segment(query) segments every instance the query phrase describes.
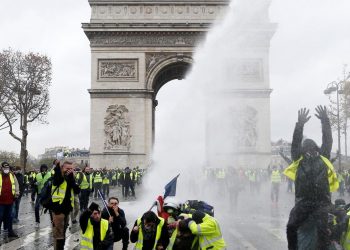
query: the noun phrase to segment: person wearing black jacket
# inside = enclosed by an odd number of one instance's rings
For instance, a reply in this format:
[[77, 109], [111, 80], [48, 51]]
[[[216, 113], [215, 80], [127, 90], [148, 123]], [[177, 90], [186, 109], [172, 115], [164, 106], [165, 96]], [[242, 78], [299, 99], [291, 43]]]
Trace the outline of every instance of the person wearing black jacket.
[[[109, 218], [106, 220], [101, 217], [101, 212], [99, 207], [96, 203], [92, 202], [87, 210], [84, 211], [81, 216], [79, 221], [80, 223], [82, 240], [81, 238], [81, 249], [92, 249], [86, 246], [90, 245], [92, 240], [93, 250], [113, 250], [114, 239], [113, 232], [110, 226], [109, 222]], [[105, 235], [102, 240], [101, 235]]]
[[297, 233], [298, 228], [312, 215], [317, 222], [317, 230], [318, 236], [317, 249], [326, 249], [330, 243], [327, 228], [328, 210], [331, 205], [330, 186], [328, 176], [329, 162], [332, 145], [332, 136], [330, 122], [328, 117], [326, 108], [319, 105], [316, 109], [316, 117], [321, 120], [322, 128], [322, 145], [320, 149], [312, 139], [305, 139], [302, 143], [303, 135], [303, 128], [305, 123], [310, 119], [309, 110], [303, 109], [299, 110], [298, 115], [298, 120], [294, 131], [291, 152], [293, 163], [298, 162], [295, 178], [295, 205], [290, 214], [287, 226], [287, 231], [288, 249], [297, 249], [298, 244]]
[[69, 213], [73, 210], [74, 202], [74, 194], [78, 194], [80, 190], [79, 186], [76, 184], [75, 179], [73, 173], [73, 162], [65, 161], [62, 165], [60, 165], [59, 161], [54, 169], [54, 173], [52, 183], [52, 203], [53, 220], [54, 228], [53, 226], [54, 248], [56, 250], [63, 250], [65, 243], [65, 232], [67, 228], [68, 224], [68, 217]]
[[[143, 214], [143, 216], [135, 221], [133, 228], [130, 235], [130, 241], [133, 243], [137, 242], [135, 245], [135, 249], [150, 250], [156, 249], [157, 250], [161, 250], [166, 249], [169, 243], [169, 238], [166, 221], [162, 218], [158, 217], [153, 211], [148, 211]], [[156, 240], [157, 231], [160, 235], [159, 240]], [[141, 243], [140, 238], [141, 240], [140, 234], [142, 230], [143, 239]]]
[[24, 184], [24, 177], [22, 173], [21, 172], [21, 167], [17, 166], [16, 165], [14, 173], [17, 179], [19, 186], [19, 196], [15, 199], [14, 206], [14, 210], [13, 223], [18, 223], [19, 221], [18, 216], [19, 212], [19, 208], [22, 196], [24, 192], [25, 187]]
[[126, 250], [128, 249], [129, 239], [129, 230], [126, 226], [126, 221], [125, 214], [123, 210], [124, 209], [119, 208], [119, 199], [115, 197], [110, 197], [108, 201], [108, 212], [106, 208], [104, 208], [102, 212], [102, 218], [108, 220], [109, 218], [109, 213], [113, 218], [111, 224], [114, 235], [114, 242], [119, 242], [122, 238], [122, 242], [123, 246], [122, 250]]

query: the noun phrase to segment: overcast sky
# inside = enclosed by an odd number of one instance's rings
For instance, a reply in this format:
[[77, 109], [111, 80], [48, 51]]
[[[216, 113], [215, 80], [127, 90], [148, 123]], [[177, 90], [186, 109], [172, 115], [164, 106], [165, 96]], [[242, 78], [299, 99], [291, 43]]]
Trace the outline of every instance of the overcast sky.
[[[21, 0], [0, 0], [0, 50], [10, 47], [17, 50], [38, 52], [46, 54], [52, 59], [53, 69], [53, 81], [50, 89], [51, 109], [48, 117], [49, 125], [34, 124], [30, 127], [29, 136], [29, 153], [35, 156], [44, 152], [45, 148], [54, 146], [89, 147], [90, 107], [89, 95], [87, 91], [90, 86], [90, 52], [89, 43], [81, 27], [81, 22], [88, 22], [90, 17], [90, 7], [87, 0], [52, 0], [48, 1], [40, 0], [31, 1]], [[292, 131], [297, 117], [297, 110], [301, 107], [308, 107], [313, 110], [317, 104], [327, 104], [328, 100], [323, 91], [328, 83], [341, 77], [343, 64], [350, 64], [350, 0], [273, 0], [270, 9], [270, 17], [272, 22], [278, 23], [278, 29], [271, 42], [270, 67], [270, 85], [273, 90], [271, 97], [271, 104], [272, 140], [283, 138], [291, 140]], [[169, 84], [164, 86], [157, 97], [162, 105], [158, 107], [157, 119], [162, 120], [162, 113], [166, 112], [168, 106], [172, 104], [183, 89], [180, 84]], [[19, 152], [19, 143], [10, 137], [6, 131], [0, 131], [0, 150], [6, 150]], [[312, 118], [304, 131], [311, 138], [315, 138], [320, 141], [320, 125], [318, 119]]]

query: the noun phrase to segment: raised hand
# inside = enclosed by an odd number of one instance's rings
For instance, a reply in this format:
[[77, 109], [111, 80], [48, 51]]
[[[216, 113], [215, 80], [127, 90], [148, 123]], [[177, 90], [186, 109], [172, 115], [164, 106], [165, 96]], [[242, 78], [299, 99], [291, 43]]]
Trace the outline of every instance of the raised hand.
[[328, 119], [328, 116], [326, 106], [322, 106], [320, 105], [315, 108], [316, 112], [315, 116], [319, 119], [322, 120]]
[[303, 108], [299, 110], [298, 113], [298, 122], [302, 124], [304, 124], [312, 117], [310, 116], [309, 115], [309, 109]]

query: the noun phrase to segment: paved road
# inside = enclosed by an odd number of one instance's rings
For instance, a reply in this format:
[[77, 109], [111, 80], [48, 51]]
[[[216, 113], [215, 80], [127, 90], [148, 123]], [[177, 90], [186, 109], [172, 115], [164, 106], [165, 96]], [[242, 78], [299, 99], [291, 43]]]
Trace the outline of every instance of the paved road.
[[[282, 186], [280, 192], [280, 200], [277, 205], [270, 202], [269, 193], [269, 186], [267, 185], [258, 193], [252, 194], [247, 190], [241, 193], [239, 199], [239, 204], [236, 210], [229, 206], [225, 195], [220, 195], [220, 202], [215, 205], [215, 215], [221, 225], [224, 237], [227, 243], [229, 250], [282, 250], [287, 249], [287, 245], [285, 231], [285, 226], [288, 218], [289, 212], [293, 205], [294, 194], [285, 192], [285, 186]], [[30, 201], [30, 197], [23, 197], [22, 200], [20, 215], [20, 223], [14, 226], [15, 229], [21, 237], [17, 239], [8, 239], [2, 234], [0, 238], [0, 249], [12, 250], [13, 249], [53, 249], [52, 242], [51, 228], [48, 215], [43, 215], [40, 227], [37, 231], [34, 227], [34, 208]], [[143, 213], [139, 212], [147, 209], [149, 204], [146, 205], [138, 201], [130, 200], [121, 202], [120, 206], [126, 211], [130, 229], [137, 216]], [[67, 244], [66, 249], [78, 249], [79, 241], [79, 229], [77, 225], [67, 232]], [[120, 189], [112, 189], [110, 194], [120, 197]], [[114, 249], [121, 249], [120, 245]], [[350, 197], [346, 197], [347, 202]], [[131, 244], [129, 249], [132, 249]]]

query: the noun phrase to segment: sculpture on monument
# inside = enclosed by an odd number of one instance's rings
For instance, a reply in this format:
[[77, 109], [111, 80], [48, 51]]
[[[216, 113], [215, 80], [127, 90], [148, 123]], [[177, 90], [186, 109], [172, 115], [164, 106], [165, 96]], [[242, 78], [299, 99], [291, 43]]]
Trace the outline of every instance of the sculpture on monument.
[[129, 150], [130, 146], [130, 141], [131, 137], [130, 132], [130, 123], [127, 115], [129, 111], [124, 105], [110, 105], [106, 111], [107, 115], [106, 115], [104, 123], [105, 127], [104, 132], [105, 130], [105, 142], [104, 146], [105, 150], [120, 150], [122, 151]]
[[258, 136], [257, 129], [257, 110], [249, 106], [239, 107], [233, 110], [235, 119], [233, 121], [233, 130], [235, 131], [234, 138], [235, 145], [239, 148], [248, 148], [255, 147], [257, 140]]

